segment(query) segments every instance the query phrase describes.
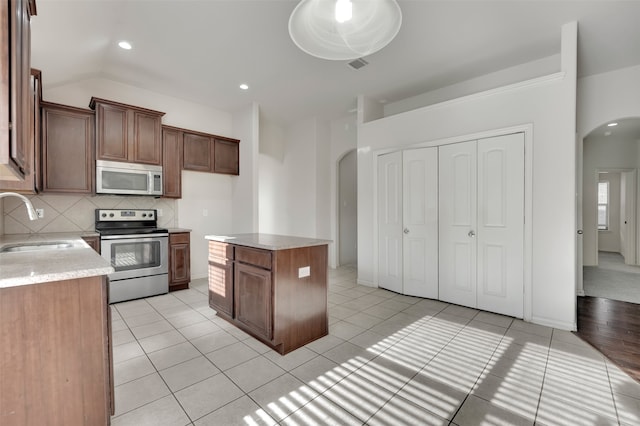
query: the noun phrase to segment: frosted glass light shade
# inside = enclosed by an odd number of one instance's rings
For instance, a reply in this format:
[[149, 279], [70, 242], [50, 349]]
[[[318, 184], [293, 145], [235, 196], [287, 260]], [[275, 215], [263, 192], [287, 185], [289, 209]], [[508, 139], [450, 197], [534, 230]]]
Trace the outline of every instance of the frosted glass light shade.
[[336, 17], [336, 0], [302, 0], [293, 11], [289, 20], [289, 32], [292, 39], [297, 46], [306, 53], [319, 58], [331, 60], [350, 60], [369, 55], [380, 50], [393, 40], [400, 28], [402, 21], [401, 9], [395, 0], [351, 0], [352, 6], [352, 18], [343, 22], [337, 22]]

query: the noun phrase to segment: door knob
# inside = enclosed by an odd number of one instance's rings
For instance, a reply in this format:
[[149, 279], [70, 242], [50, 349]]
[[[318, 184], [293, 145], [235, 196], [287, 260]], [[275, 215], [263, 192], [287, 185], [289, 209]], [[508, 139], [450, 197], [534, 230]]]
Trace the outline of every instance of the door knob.
[[469, 237], [473, 238], [475, 236], [475, 232], [472, 230], [470, 230], [468, 234]]
[[410, 232], [408, 228], [404, 228], [403, 232], [405, 233], [403, 234], [408, 234]]
[[583, 229], [582, 231], [581, 229], [577, 231], [577, 234], [582, 235], [583, 233]]

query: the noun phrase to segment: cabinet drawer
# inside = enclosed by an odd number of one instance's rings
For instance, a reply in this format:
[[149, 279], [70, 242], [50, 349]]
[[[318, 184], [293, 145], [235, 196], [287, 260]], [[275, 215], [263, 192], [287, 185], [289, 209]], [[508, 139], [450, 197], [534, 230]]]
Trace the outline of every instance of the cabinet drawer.
[[189, 243], [190, 243], [190, 234], [188, 233], [171, 233], [169, 236], [170, 241], [172, 244]]
[[235, 257], [236, 261], [242, 262], [248, 264], [254, 265], [266, 269], [271, 270], [272, 262], [271, 252], [270, 251], [255, 249], [244, 247], [236, 247], [235, 252]]
[[229, 260], [234, 260], [234, 246], [230, 244], [214, 241], [209, 240], [209, 260], [214, 260], [217, 262], [221, 262], [226, 259]]

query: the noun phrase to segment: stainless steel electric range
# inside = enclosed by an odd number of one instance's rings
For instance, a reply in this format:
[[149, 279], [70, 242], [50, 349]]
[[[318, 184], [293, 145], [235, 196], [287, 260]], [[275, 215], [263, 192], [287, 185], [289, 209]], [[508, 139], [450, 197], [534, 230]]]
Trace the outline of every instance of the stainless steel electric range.
[[115, 272], [109, 275], [109, 303], [113, 303], [161, 294], [168, 292], [168, 229], [157, 228], [157, 211], [152, 209], [95, 209], [95, 229], [100, 235], [102, 257], [110, 262]]

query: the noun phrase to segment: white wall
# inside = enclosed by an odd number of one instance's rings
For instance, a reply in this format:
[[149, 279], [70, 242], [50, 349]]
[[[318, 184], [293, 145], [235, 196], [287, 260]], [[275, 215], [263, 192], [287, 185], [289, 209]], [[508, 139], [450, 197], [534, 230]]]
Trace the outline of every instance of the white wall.
[[[72, 83], [64, 86], [50, 87], [46, 85], [46, 70], [43, 72], [43, 98], [48, 101], [87, 108], [92, 96], [165, 112], [161, 122], [165, 124], [225, 136], [234, 136], [232, 114], [210, 107], [104, 79], [94, 78]], [[223, 175], [183, 171], [183, 197], [177, 201], [177, 226], [191, 229], [191, 264], [192, 280], [207, 276], [207, 245], [203, 235], [214, 233], [230, 233], [233, 227], [232, 215], [233, 197], [232, 184], [234, 177]], [[247, 148], [247, 141], [241, 141], [241, 149]], [[206, 209], [207, 216], [203, 215]]]
[[[525, 156], [532, 156], [533, 170], [532, 218], [525, 219], [532, 221], [532, 266], [530, 306], [525, 306], [525, 318], [537, 323], [572, 330], [576, 328], [575, 300], [575, 157], [577, 23], [571, 23], [562, 27], [561, 73], [544, 78], [434, 105], [369, 122], [359, 123], [358, 136], [358, 282], [375, 286], [374, 240], [375, 226], [373, 214], [374, 210], [375, 155], [378, 151], [432, 142], [526, 124], [533, 125], [533, 152], [526, 152]], [[360, 115], [367, 116], [364, 110]]]
[[233, 121], [234, 137], [240, 140], [240, 174], [232, 179], [232, 208], [233, 212], [232, 227], [232, 233], [249, 233], [258, 232], [258, 166], [259, 124], [259, 106], [254, 103], [233, 115]]
[[609, 173], [599, 173], [599, 182], [609, 182], [609, 225], [608, 230], [602, 230], [598, 232], [598, 251], [621, 252], [620, 227], [621, 209], [621, 194], [620, 190], [621, 174], [616, 172]]

